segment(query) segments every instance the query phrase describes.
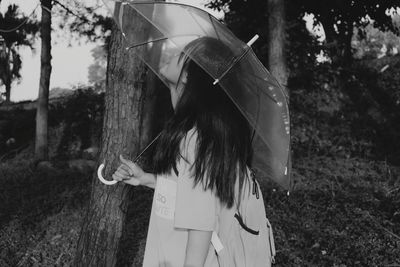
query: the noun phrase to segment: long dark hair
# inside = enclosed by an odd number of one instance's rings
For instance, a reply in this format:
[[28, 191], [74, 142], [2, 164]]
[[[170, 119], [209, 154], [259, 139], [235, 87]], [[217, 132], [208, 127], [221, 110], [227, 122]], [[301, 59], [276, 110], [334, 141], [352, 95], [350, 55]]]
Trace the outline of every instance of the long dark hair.
[[[234, 204], [236, 179], [239, 178], [239, 187], [241, 188], [247, 175], [247, 166], [250, 166], [252, 153], [251, 144], [251, 132], [248, 122], [222, 88], [218, 84], [213, 86], [213, 79], [191, 59], [187, 58], [185, 64], [187, 71], [187, 82], [175, 108], [175, 114], [168, 122], [159, 139], [154, 158], [154, 168], [156, 173], [169, 173], [176, 168], [176, 164], [181, 156], [180, 143], [190, 130], [194, 127], [197, 132], [197, 140], [194, 167], [194, 174], [195, 184], [201, 183], [205, 189], [215, 190], [217, 197], [230, 208]], [[226, 49], [216, 39], [208, 38], [197, 42], [189, 49], [203, 49], [206, 54], [207, 49], [213, 49], [215, 54], [215, 48]]]

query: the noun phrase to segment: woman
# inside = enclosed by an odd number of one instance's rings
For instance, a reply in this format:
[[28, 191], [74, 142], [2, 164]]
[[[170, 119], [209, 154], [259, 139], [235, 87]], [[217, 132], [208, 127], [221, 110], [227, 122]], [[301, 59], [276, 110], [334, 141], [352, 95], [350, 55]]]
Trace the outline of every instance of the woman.
[[[218, 216], [223, 210], [236, 208], [239, 189], [249, 177], [249, 167], [252, 155], [251, 144], [251, 132], [247, 121], [219, 85], [213, 85], [213, 79], [188, 57], [180, 56], [171, 61], [162, 71], [163, 75], [173, 81], [175, 76], [179, 75], [178, 83], [170, 89], [174, 115], [167, 124], [161, 135], [157, 145], [154, 161], [155, 174], [144, 172], [138, 165], [121, 157], [122, 164], [113, 175], [113, 179], [136, 186], [141, 185], [155, 188], [153, 203], [143, 265], [152, 267], [159, 266], [219, 266], [215, 251], [219, 245], [218, 234]], [[216, 39], [204, 38], [190, 44], [185, 49], [187, 53], [196, 50], [206, 54], [219, 48], [223, 54], [228, 51]], [[182, 72], [176, 73], [181, 63], [183, 65]]]

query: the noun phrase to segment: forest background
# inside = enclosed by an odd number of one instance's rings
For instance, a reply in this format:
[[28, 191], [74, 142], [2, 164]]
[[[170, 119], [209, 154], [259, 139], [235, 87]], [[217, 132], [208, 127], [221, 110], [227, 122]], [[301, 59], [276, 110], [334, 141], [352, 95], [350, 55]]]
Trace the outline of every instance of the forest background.
[[[400, 266], [400, 110], [400, 22], [398, 1], [334, 1], [297, 1], [285, 0], [284, 13], [279, 13], [284, 22], [284, 41], [282, 46], [287, 74], [285, 85], [290, 95], [293, 171], [294, 187], [290, 194], [270, 182], [263, 185], [268, 217], [274, 228], [277, 249], [276, 266]], [[106, 59], [110, 44], [111, 20], [81, 3], [67, 4], [51, 0], [54, 12], [69, 19], [58, 25], [53, 25], [52, 33], [67, 29], [74, 34], [70, 36], [84, 41], [97, 40], [105, 44], [93, 51], [97, 59], [91, 70], [92, 85], [72, 90], [56, 90], [51, 93], [48, 105], [48, 158], [39, 160], [35, 155], [36, 121], [36, 102], [9, 103], [5, 94], [0, 108], [0, 266], [70, 266], [79, 259], [79, 241], [95, 183], [94, 171], [99, 162], [99, 150], [104, 146], [102, 136], [108, 92], [105, 87]], [[241, 40], [248, 41], [256, 32], [262, 37], [252, 47], [265, 66], [270, 66], [270, 18], [274, 17], [274, 1], [215, 0], [208, 3], [209, 7], [224, 12], [224, 21]], [[139, 266], [142, 258], [152, 195], [151, 191], [139, 188], [125, 188], [128, 201], [124, 203], [125, 223], [115, 248], [110, 252], [98, 251], [93, 254], [113, 254], [113, 266]], [[19, 46], [30, 46], [37, 41], [42, 26], [37, 18], [29, 18], [13, 6], [0, 16], [0, 29], [9, 29], [24, 23], [20, 29], [11, 33], [0, 32], [5, 40], [1, 43], [0, 80], [3, 85], [18, 77], [22, 61], [18, 53]], [[322, 38], [306, 28], [305, 16], [311, 16], [316, 26], [322, 28], [326, 38]]]

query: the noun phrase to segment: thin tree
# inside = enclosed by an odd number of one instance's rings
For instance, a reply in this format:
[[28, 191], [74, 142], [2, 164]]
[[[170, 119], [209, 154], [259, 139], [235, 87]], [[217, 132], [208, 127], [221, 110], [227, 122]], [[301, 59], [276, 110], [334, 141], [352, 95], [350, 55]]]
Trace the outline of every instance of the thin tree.
[[285, 10], [285, 0], [268, 0], [268, 64], [268, 68], [273, 76], [276, 77], [280, 84], [286, 87], [288, 78], [288, 74], [286, 62], [285, 51], [285, 35], [286, 31], [285, 26], [285, 19], [286, 15]]
[[[152, 126], [152, 113], [154, 101], [154, 87], [146, 85], [146, 79], [147, 69], [138, 56], [125, 48], [126, 44], [121, 33], [114, 23], [110, 43], [106, 83], [105, 112], [102, 135], [102, 142], [99, 163], [105, 162], [104, 176], [109, 178], [120, 162], [118, 158], [120, 154], [132, 159], [138, 154], [139, 150], [145, 146], [153, 135]], [[120, 241], [125, 221], [125, 215], [127, 210], [129, 186], [120, 183], [112, 186], [107, 186], [98, 181], [95, 173], [93, 180], [89, 207], [79, 236], [76, 255], [74, 261], [74, 266], [115, 266], [117, 262], [117, 255], [120, 248]], [[135, 36], [146, 34], [145, 26], [130, 9], [126, 9], [124, 15], [129, 22], [129, 32]], [[140, 54], [140, 49], [135, 51]]]
[[41, 67], [38, 98], [37, 102], [36, 121], [35, 157], [37, 161], [48, 160], [48, 102], [50, 79], [52, 67], [51, 64], [51, 18], [52, 0], [41, 0], [42, 10], [41, 23], [41, 27], [40, 31], [41, 35]]
[[[76, 15], [75, 13], [59, 2], [55, 0], [41, 0], [42, 11], [41, 26], [41, 38], [42, 42], [41, 49], [41, 69], [39, 87], [39, 91], [37, 103], [36, 122], [35, 156], [36, 161], [48, 160], [48, 113], [49, 91], [50, 79], [52, 67], [51, 62], [51, 38], [52, 8], [53, 2], [62, 8], [61, 10], [65, 10], [65, 20], [67, 20], [69, 16], [72, 16], [79, 21], [83, 20], [87, 22], [89, 20], [83, 16]], [[87, 15], [94, 15], [95, 19], [95, 23], [89, 23], [88, 29], [79, 27], [71, 28], [79, 34], [96, 40], [99, 34], [96, 34], [96, 30], [99, 26], [103, 30], [102, 33], [107, 30], [107, 22], [110, 21], [100, 15], [95, 15], [91, 8], [86, 8]], [[61, 22], [60, 27], [64, 27], [65, 26], [63, 22]], [[76, 21], [71, 23], [75, 25]]]

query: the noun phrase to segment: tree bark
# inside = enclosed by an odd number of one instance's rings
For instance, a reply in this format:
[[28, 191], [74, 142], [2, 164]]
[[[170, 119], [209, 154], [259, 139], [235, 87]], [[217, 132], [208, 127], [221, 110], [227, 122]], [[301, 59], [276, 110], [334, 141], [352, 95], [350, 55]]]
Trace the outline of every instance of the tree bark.
[[4, 45], [4, 50], [0, 56], [4, 57], [0, 59], [5, 61], [3, 65], [0, 70], [1, 80], [3, 81], [5, 88], [5, 103], [6, 105], [11, 103], [11, 98], [10, 100], [11, 92], [11, 83], [12, 75], [9, 62], [10, 58], [10, 49], [5, 46]]
[[10, 104], [11, 102], [10, 95], [11, 97], [11, 79], [6, 78], [8, 79], [6, 79], [5, 88], [5, 104]]
[[[99, 161], [105, 163], [104, 175], [109, 179], [120, 163], [118, 156], [122, 154], [127, 158], [133, 159], [138, 153], [153, 137], [151, 113], [147, 113], [152, 107], [155, 88], [146, 87], [146, 76], [147, 70], [141, 60], [131, 51], [126, 51], [124, 39], [114, 23], [111, 37], [107, 73], [105, 104], [105, 113], [102, 136], [102, 145]], [[93, 179], [91, 196], [88, 210], [83, 224], [78, 242], [76, 255], [74, 261], [74, 266], [115, 266], [117, 262], [117, 256], [120, 246], [120, 240], [125, 221], [125, 215], [127, 211], [129, 185], [121, 183], [111, 186], [106, 186], [100, 182], [95, 174]], [[135, 36], [146, 34], [146, 30], [133, 13], [123, 15], [130, 19], [131, 28], [126, 31]], [[125, 12], [129, 12], [128, 8]]]
[[278, 81], [282, 86], [286, 88], [287, 84], [288, 76], [285, 54], [285, 23], [285, 0], [268, 0], [268, 32], [269, 36], [268, 41], [268, 68], [271, 73]]
[[350, 21], [348, 21], [346, 25], [347, 30], [345, 31], [344, 35], [343, 54], [342, 52], [343, 59], [343, 63], [345, 67], [349, 67], [352, 63], [353, 61], [353, 57], [352, 40], [354, 28], [352, 22]]
[[36, 122], [35, 156], [37, 161], [48, 160], [48, 104], [50, 77], [52, 68], [51, 63], [51, 16], [52, 0], [41, 0], [42, 7], [41, 32], [41, 38], [42, 42], [41, 47], [41, 68], [38, 99], [37, 101]]

